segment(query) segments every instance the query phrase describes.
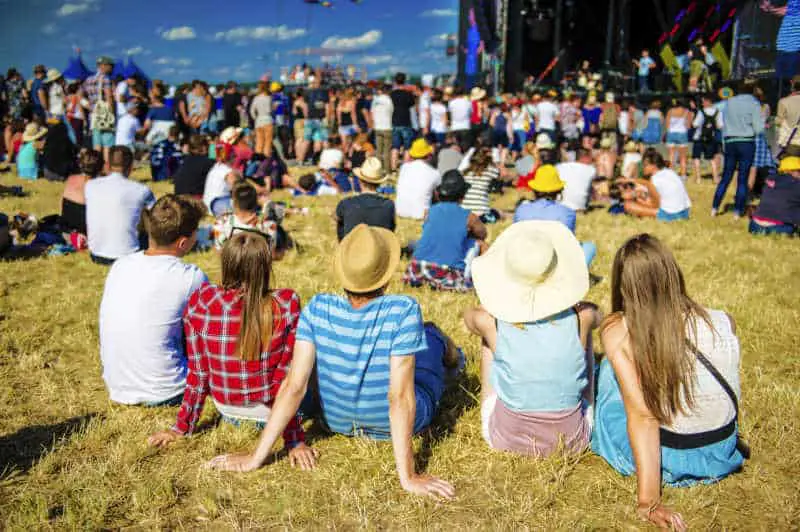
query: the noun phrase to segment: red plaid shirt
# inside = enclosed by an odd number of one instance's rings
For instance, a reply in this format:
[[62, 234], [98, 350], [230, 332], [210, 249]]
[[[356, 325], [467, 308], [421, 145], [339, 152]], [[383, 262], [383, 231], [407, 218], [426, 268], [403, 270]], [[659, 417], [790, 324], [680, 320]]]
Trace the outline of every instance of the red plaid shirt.
[[[191, 434], [195, 429], [209, 391], [217, 403], [235, 406], [249, 406], [262, 403], [271, 408], [288, 370], [292, 358], [297, 324], [300, 313], [300, 299], [293, 290], [281, 289], [273, 291], [273, 334], [269, 349], [263, 352], [259, 360], [243, 361], [237, 355], [242, 309], [241, 293], [236, 290], [227, 290], [206, 283], [191, 295], [184, 316], [184, 326], [188, 363], [187, 385], [174, 430], [182, 434]], [[284, 431], [284, 441], [290, 448], [304, 441], [305, 437], [300, 418], [297, 414]]]

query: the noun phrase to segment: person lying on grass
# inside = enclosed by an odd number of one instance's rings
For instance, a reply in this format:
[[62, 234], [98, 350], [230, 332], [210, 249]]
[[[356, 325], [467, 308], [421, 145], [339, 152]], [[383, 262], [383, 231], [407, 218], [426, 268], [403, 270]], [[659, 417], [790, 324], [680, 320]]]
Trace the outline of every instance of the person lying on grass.
[[629, 191], [623, 195], [625, 213], [636, 217], [653, 218], [666, 222], [689, 219], [691, 202], [685, 187], [684, 180], [671, 169], [666, 167], [666, 163], [660, 153], [653, 148], [648, 148], [642, 157], [642, 173], [649, 179], [619, 179], [616, 183], [633, 185], [647, 192]]
[[445, 174], [435, 193], [437, 201], [426, 214], [421, 238], [414, 247], [413, 256], [402, 281], [412, 287], [419, 287], [426, 285], [435, 290], [463, 292], [469, 292], [473, 286], [469, 268], [471, 261], [487, 248], [486, 240], [488, 231], [481, 218], [461, 205], [470, 187], [458, 170], [451, 170]]
[[168, 195], [159, 199], [152, 208], [142, 211], [142, 223], [149, 236], [149, 249], [122, 257], [113, 264], [106, 279], [99, 317], [100, 352], [104, 379], [112, 401], [124, 404], [143, 404], [149, 406], [179, 403], [186, 383], [187, 364], [181, 327], [183, 314], [191, 294], [208, 279], [197, 266], [185, 263], [180, 259], [194, 247], [199, 222], [206, 213], [205, 207], [197, 200], [180, 196]]
[[221, 455], [209, 461], [206, 467], [243, 472], [257, 469], [265, 463], [281, 431], [292, 420], [306, 393], [316, 363], [322, 422], [334, 432], [351, 436], [364, 436], [381, 440], [391, 439], [400, 483], [405, 490], [417, 494], [450, 499], [456, 494], [452, 485], [435, 477], [415, 472], [411, 437], [431, 424], [444, 390], [446, 369], [459, 365], [459, 354], [452, 341], [433, 324], [423, 324], [421, 310], [417, 302], [406, 295], [386, 295], [386, 289], [400, 263], [400, 243], [394, 233], [385, 229], [359, 225], [340, 243], [334, 259], [334, 271], [346, 295], [320, 294], [314, 296], [302, 313], [299, 321], [294, 356], [289, 374], [279, 393], [257, 447], [252, 453]]
[[617, 251], [612, 268], [611, 287], [612, 312], [601, 325], [601, 338], [605, 353], [598, 372], [592, 449], [623, 475], [636, 474], [638, 487], [637, 510], [640, 517], [662, 527], [684, 530], [686, 526], [681, 516], [661, 503], [661, 483], [679, 487], [718, 481], [740, 468], [750, 452], [738, 438], [738, 400], [740, 393], [740, 352], [734, 320], [723, 311], [704, 308], [687, 295], [683, 274], [669, 249], [653, 236], [643, 234], [630, 239]]
[[[154, 434], [148, 440], [149, 445], [161, 447], [195, 432], [206, 399], [209, 393], [223, 420], [237, 425], [248, 420], [262, 426], [272, 419], [275, 399], [291, 365], [300, 306], [299, 296], [291, 289], [274, 289], [270, 288], [272, 259], [268, 235], [249, 228], [236, 228], [223, 247], [221, 255], [222, 269], [222, 285], [205, 284], [191, 296], [184, 318], [184, 328], [189, 369], [181, 407], [175, 424], [171, 429]], [[299, 465], [304, 469], [315, 466], [316, 452], [304, 444], [305, 435], [296, 406], [288, 416], [278, 415], [282, 423], [283, 437], [292, 465]]]
[[555, 221], [528, 221], [514, 224], [501, 234], [485, 254], [473, 261], [473, 274], [476, 290], [482, 306], [465, 312], [464, 322], [468, 330], [481, 338], [481, 410], [483, 436], [491, 448], [533, 456], [548, 456], [563, 444], [567, 451], [578, 453], [587, 448], [590, 439], [593, 395], [593, 357], [590, 332], [600, 324], [601, 316], [594, 305], [580, 302], [589, 288], [589, 277], [580, 245], [567, 227]]

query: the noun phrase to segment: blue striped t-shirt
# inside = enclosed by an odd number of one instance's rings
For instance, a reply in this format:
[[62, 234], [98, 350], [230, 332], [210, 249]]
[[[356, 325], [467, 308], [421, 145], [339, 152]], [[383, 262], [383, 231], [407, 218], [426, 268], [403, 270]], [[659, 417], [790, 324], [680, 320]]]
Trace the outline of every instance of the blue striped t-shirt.
[[[390, 356], [404, 356], [413, 355], [427, 348], [420, 307], [415, 300], [407, 296], [391, 295], [376, 298], [360, 309], [354, 309], [346, 298], [330, 294], [320, 294], [313, 297], [301, 314], [296, 335], [297, 340], [309, 341], [315, 345], [320, 399], [325, 420], [332, 431], [348, 435], [362, 434], [378, 439], [390, 438], [389, 403], [388, 398], [390, 379]], [[433, 405], [419, 405], [421, 401], [429, 400], [427, 395], [417, 390], [417, 413], [432, 410]], [[415, 431], [422, 421], [419, 414], [415, 423]]]

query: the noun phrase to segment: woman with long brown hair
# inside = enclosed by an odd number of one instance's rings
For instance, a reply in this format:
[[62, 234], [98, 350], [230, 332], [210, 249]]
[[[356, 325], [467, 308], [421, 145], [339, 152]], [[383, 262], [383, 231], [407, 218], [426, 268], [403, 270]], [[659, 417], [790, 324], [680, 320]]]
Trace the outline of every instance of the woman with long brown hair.
[[601, 326], [601, 337], [606, 356], [600, 366], [597, 383], [596, 416], [591, 448], [623, 475], [636, 474], [638, 486], [637, 512], [640, 517], [659, 526], [683, 530], [686, 526], [681, 516], [661, 503], [661, 484], [681, 486], [718, 481], [740, 468], [748, 453], [738, 442], [739, 344], [733, 319], [723, 311], [706, 309], [687, 295], [683, 274], [669, 249], [653, 236], [642, 234], [627, 241], [617, 252], [612, 269], [612, 312]]
[[272, 101], [267, 82], [265, 81], [259, 81], [257, 88], [257, 93], [251, 104], [250, 111], [251, 116], [254, 122], [255, 132], [255, 152], [262, 154], [266, 157], [270, 157], [272, 152], [273, 134]]
[[[222, 281], [220, 285], [205, 284], [191, 295], [184, 317], [184, 329], [188, 362], [187, 386], [176, 423], [171, 429], [154, 434], [148, 440], [151, 445], [163, 446], [196, 430], [206, 397], [210, 394], [223, 419], [234, 424], [250, 421], [263, 426], [269, 418], [274, 401], [291, 364], [300, 309], [300, 298], [292, 289], [271, 289], [271, 251], [268, 236], [256, 230], [237, 228], [221, 249]], [[304, 444], [305, 437], [299, 416], [295, 415], [282, 434], [292, 464], [307, 468], [314, 467], [316, 452]]]
[[358, 124], [356, 108], [356, 101], [355, 94], [352, 88], [346, 88], [343, 92], [337, 104], [337, 122], [339, 125], [339, 134], [342, 140], [342, 151], [346, 153], [349, 149], [352, 137], [358, 132]]

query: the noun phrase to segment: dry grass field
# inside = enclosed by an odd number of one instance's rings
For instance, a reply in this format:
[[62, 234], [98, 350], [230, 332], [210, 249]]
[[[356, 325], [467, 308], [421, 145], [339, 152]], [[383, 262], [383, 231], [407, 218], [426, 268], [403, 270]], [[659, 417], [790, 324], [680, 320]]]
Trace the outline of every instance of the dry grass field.
[[[322, 452], [318, 470], [309, 473], [293, 470], [281, 455], [275, 464], [246, 475], [205, 471], [199, 466], [218, 453], [252, 448], [258, 434], [253, 428], [219, 425], [210, 400], [204, 414], [204, 431], [161, 452], [147, 447], [146, 436], [173, 423], [177, 408], [149, 409], [111, 405], [104, 388], [99, 360], [97, 314], [106, 271], [83, 254], [0, 264], [0, 481], [0, 522], [4, 529], [332, 529], [432, 529], [436, 530], [625, 529], [644, 527], [634, 516], [635, 480], [618, 476], [602, 459], [591, 454], [535, 460], [489, 451], [479, 432], [477, 343], [461, 327], [461, 311], [477, 301], [471, 296], [415, 291], [427, 319], [437, 322], [465, 348], [469, 361], [465, 377], [450, 389], [433, 431], [416, 439], [419, 467], [454, 483], [458, 492], [454, 502], [442, 503], [406, 495], [397, 482], [390, 444], [321, 434], [311, 428], [311, 443]], [[614, 217], [600, 210], [578, 217], [578, 237], [595, 240], [600, 251], [591, 271], [605, 278], [587, 296], [608, 311], [610, 290], [608, 279], [614, 252], [625, 239], [639, 232], [651, 232], [668, 243], [682, 264], [691, 295], [707, 306], [724, 309], [735, 317], [742, 346], [742, 431], [754, 450], [743, 471], [715, 485], [663, 490], [666, 503], [682, 512], [691, 529], [787, 530], [800, 528], [800, 365], [795, 357], [800, 336], [800, 240], [750, 237], [745, 221], [709, 217], [712, 184], [689, 185], [694, 205], [691, 222], [668, 224]], [[275, 267], [275, 283], [297, 290], [305, 302], [319, 291], [336, 291], [330, 262], [336, 239], [331, 217], [335, 199], [292, 201], [311, 210], [309, 215], [289, 218], [287, 226], [304, 248], [303, 254], [291, 253]], [[0, 212], [28, 211], [40, 216], [59, 211], [61, 185], [41, 181], [27, 185], [29, 198], [0, 198]], [[213, 279], [219, 278], [220, 264], [214, 252], [189, 255]], [[404, 240], [418, 236], [420, 225], [402, 222], [399, 231]], [[510, 209], [518, 197], [513, 192], [495, 202]], [[404, 291], [398, 271], [390, 290]], [[159, 183], [153, 187], [159, 196], [172, 188]], [[22, 184], [7, 174], [2, 183]]]

